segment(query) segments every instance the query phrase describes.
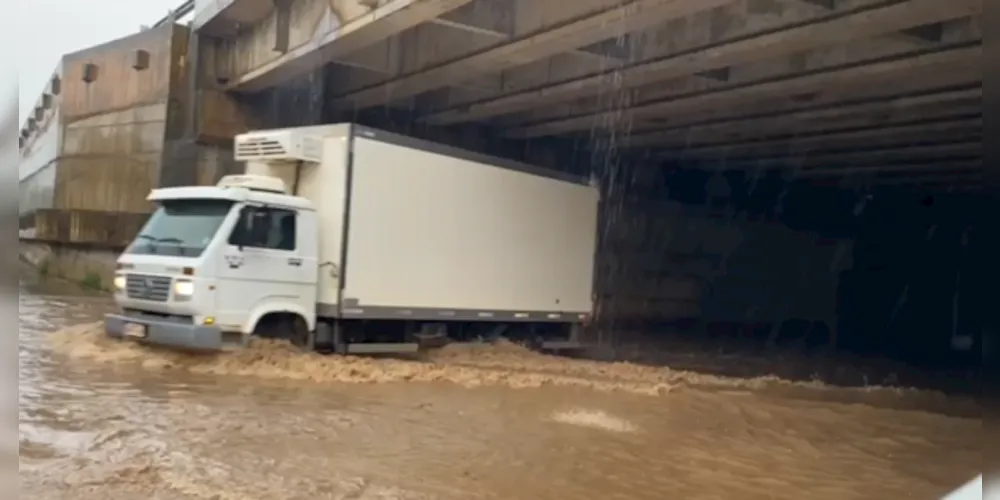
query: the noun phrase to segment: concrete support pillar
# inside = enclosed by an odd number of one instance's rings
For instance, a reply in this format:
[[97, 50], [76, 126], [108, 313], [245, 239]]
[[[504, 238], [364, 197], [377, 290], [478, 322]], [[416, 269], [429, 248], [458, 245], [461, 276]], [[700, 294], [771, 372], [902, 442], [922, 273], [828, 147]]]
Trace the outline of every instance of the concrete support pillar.
[[200, 70], [199, 63], [199, 36], [192, 31], [187, 31], [186, 38], [176, 35], [173, 43], [184, 45], [174, 50], [175, 58], [190, 58], [184, 65], [177, 62], [172, 64], [171, 72], [181, 72], [178, 78], [173, 78], [169, 94], [169, 101], [161, 161], [159, 187], [181, 186], [197, 184], [197, 173], [198, 167], [195, 141], [197, 134], [198, 95]]
[[284, 54], [289, 50], [290, 41], [291, 19], [291, 0], [274, 0], [275, 16], [275, 20], [276, 24], [275, 29], [274, 51]]
[[316, 125], [324, 123], [327, 115], [325, 111], [325, 76], [323, 70], [317, 70], [306, 74], [278, 87], [263, 91], [251, 98], [256, 117], [264, 128], [277, 128]]
[[216, 41], [189, 31], [186, 41], [186, 64], [175, 66], [174, 71], [184, 71], [172, 86], [162, 157], [159, 186], [213, 185], [223, 176], [242, 172], [242, 166], [233, 159], [231, 139], [247, 125], [235, 98], [219, 90], [220, 78], [216, 56]]

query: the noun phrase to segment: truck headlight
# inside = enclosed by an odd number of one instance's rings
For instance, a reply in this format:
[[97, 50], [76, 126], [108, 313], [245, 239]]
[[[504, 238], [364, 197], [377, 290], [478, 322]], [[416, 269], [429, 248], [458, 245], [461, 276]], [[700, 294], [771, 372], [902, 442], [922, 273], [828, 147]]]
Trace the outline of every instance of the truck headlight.
[[113, 281], [113, 285], [116, 292], [121, 292], [125, 290], [127, 282], [125, 275], [119, 274], [115, 274]]
[[183, 279], [177, 279], [173, 285], [173, 291], [176, 298], [182, 300], [190, 298], [194, 292], [194, 285], [191, 280]]

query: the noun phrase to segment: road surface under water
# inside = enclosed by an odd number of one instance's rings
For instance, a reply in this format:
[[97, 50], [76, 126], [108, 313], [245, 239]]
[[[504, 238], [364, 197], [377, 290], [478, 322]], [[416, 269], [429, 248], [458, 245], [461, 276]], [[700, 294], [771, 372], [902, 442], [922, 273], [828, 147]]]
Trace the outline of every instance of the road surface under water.
[[423, 361], [352, 359], [305, 355], [280, 345], [260, 344], [240, 353], [211, 358], [161, 352], [105, 340], [91, 323], [112, 305], [100, 297], [63, 295], [22, 283], [20, 298], [20, 475], [25, 499], [440, 499], [444, 500], [735, 499], [861, 499], [936, 498], [980, 472], [982, 426], [972, 402], [919, 391], [839, 389], [777, 381], [727, 379], [665, 369], [547, 358], [509, 346], [446, 350]]

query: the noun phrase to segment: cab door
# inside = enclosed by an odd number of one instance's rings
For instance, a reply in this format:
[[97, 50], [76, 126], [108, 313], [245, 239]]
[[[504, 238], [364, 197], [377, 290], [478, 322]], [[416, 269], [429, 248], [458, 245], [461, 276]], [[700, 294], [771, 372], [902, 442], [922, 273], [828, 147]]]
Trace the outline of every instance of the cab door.
[[314, 325], [316, 298], [316, 255], [317, 247], [313, 212], [272, 205], [247, 205], [241, 210], [240, 218], [224, 246], [217, 285], [217, 324], [225, 330], [252, 333], [256, 319], [268, 312], [295, 312], [304, 316], [311, 329]]

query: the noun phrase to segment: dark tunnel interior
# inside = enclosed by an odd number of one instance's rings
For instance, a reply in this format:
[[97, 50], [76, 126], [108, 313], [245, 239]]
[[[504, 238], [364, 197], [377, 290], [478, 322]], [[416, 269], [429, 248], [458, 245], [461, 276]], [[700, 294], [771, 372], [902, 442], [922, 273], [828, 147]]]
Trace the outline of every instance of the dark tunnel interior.
[[[554, 164], [541, 165], [590, 175], [601, 182], [603, 203], [595, 285], [598, 307], [590, 341], [610, 347], [638, 342], [655, 344], [669, 338], [708, 344], [707, 350], [796, 353], [804, 360], [781, 375], [805, 379], [819, 377], [835, 383], [859, 385], [882, 380], [966, 393], [978, 393], [988, 285], [983, 271], [989, 265], [985, 214], [997, 213], [998, 201], [978, 194], [924, 191], [892, 186], [847, 188], [794, 181], [777, 171], [760, 174], [737, 171], [715, 173], [674, 164], [655, 165], [615, 150], [613, 134], [596, 130], [583, 140], [545, 139], [544, 147], [561, 152]], [[415, 122], [405, 111], [382, 108], [358, 112], [333, 108], [323, 91], [328, 72], [315, 72], [297, 83], [244, 98], [256, 109], [265, 110], [263, 128], [343, 122], [353, 122], [531, 163], [540, 140], [519, 142], [496, 139], [489, 125], [433, 128]], [[825, 368], [844, 364], [875, 366], [885, 363], [879, 375], [837, 376], [843, 368]], [[740, 374], [764, 375], [781, 369], [773, 361]], [[675, 286], [689, 291], [689, 296], [667, 296], [663, 292]]]
[[[986, 284], [981, 282], [987, 261], [979, 217], [997, 209], [996, 201], [970, 195], [911, 191], [887, 188], [859, 191], [789, 183], [777, 176], [751, 181], [736, 173], [728, 177], [731, 194], [726, 201], [728, 211], [768, 224], [783, 225], [795, 231], [813, 235], [819, 244], [835, 245], [838, 240], [852, 240], [852, 266], [839, 271], [836, 293], [838, 323], [842, 331], [837, 347], [862, 355], [888, 355], [926, 367], [975, 361], [985, 323], [982, 301]], [[665, 195], [689, 206], [702, 206], [712, 202], [706, 188], [709, 172], [689, 170], [669, 174]], [[975, 342], [968, 350], [953, 348], [953, 339], [965, 337]], [[810, 284], [806, 279], [798, 284], [807, 289]]]

